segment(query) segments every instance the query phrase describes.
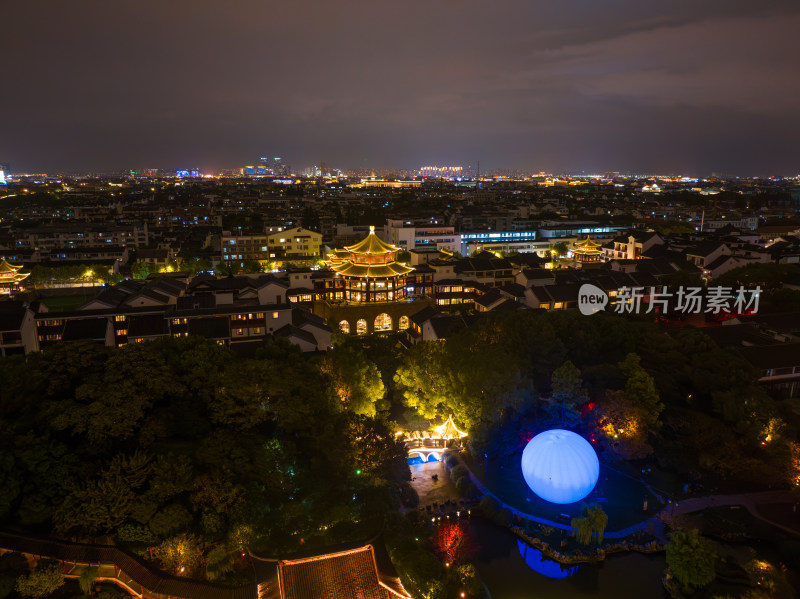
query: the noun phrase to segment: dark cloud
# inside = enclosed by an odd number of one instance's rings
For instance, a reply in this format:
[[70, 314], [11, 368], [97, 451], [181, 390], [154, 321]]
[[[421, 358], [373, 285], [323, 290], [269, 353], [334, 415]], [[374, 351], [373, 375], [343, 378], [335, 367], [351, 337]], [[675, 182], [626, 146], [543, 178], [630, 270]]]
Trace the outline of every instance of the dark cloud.
[[336, 165], [417, 167], [424, 163], [458, 163], [559, 170], [603, 169], [794, 174], [798, 167], [796, 144], [800, 123], [795, 108], [800, 100], [800, 59], [794, 34], [800, 27], [800, 7], [795, 1], [751, 2], [728, 0], [653, 2], [569, 0], [564, 2], [513, 0], [502, 2], [291, 2], [179, 0], [107, 1], [80, 0], [75, 2], [9, 2], [4, 10], [0, 54], [6, 58], [0, 115], [0, 159], [26, 169], [103, 169], [170, 165], [233, 166], [251, 162], [264, 152], [283, 154], [296, 167], [323, 161]]

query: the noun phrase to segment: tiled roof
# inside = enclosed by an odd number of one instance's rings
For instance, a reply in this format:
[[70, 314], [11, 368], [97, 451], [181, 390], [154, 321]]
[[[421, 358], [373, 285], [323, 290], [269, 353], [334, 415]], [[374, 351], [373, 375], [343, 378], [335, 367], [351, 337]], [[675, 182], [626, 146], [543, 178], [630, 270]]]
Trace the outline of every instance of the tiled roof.
[[0, 273], [13, 273], [17, 271], [23, 267], [19, 266], [12, 265], [7, 262], [5, 258], [1, 258], [0, 261]]
[[20, 330], [26, 314], [26, 308], [22, 302], [12, 301], [0, 302], [0, 331], [15, 331]]
[[65, 341], [90, 340], [105, 340], [108, 323], [108, 319], [104, 317], [99, 318], [89, 318], [83, 319], [67, 320], [62, 338]]
[[287, 324], [274, 332], [274, 336], [279, 337], [291, 338], [292, 337], [305, 341], [316, 346], [317, 342], [313, 334], [305, 330], [291, 324]]
[[432, 307], [428, 306], [415, 313], [410, 317], [411, 321], [418, 325], [421, 325], [428, 320], [434, 317], [441, 315], [441, 312], [436, 309]]
[[525, 287], [519, 284], [515, 283], [510, 283], [500, 287], [500, 290], [510, 295], [517, 297], [523, 297], [525, 292]]
[[437, 339], [445, 339], [449, 336], [467, 327], [467, 323], [461, 315], [443, 315], [430, 319], [430, 325]]
[[394, 589], [379, 578], [378, 568], [372, 546], [367, 547], [309, 558], [281, 562], [279, 567], [283, 599], [386, 599], [411, 598], [399, 584]]
[[409, 273], [414, 269], [397, 262], [392, 262], [388, 264], [369, 265], [357, 264], [350, 262], [345, 262], [344, 264], [333, 266], [333, 270], [345, 276], [366, 277], [372, 278], [393, 277]]
[[[455, 272], [481, 272], [499, 270], [512, 270], [512, 265], [507, 259], [497, 258], [486, 252], [484, 252], [475, 258], [465, 258], [458, 261], [455, 268]], [[486, 257], [487, 254], [493, 257]]]
[[399, 251], [400, 249], [381, 240], [374, 232], [374, 227], [371, 227], [369, 235], [360, 242], [352, 246], [348, 246], [344, 249], [351, 253], [366, 254], [385, 254]]
[[526, 269], [522, 272], [526, 278], [530, 280], [539, 279], [554, 279], [554, 274], [553, 270], [541, 268], [534, 268], [530, 269]]
[[735, 260], [737, 259], [733, 256], [728, 255], [724, 255], [717, 258], [710, 263], [704, 266], [704, 269], [712, 271], [718, 268], [730, 260]]
[[135, 301], [136, 298], [147, 298], [156, 302], [160, 303], [165, 304], [169, 303], [169, 297], [166, 295], [152, 289], [145, 288], [140, 292], [136, 294], [133, 294], [127, 298], [126, 298], [125, 302], [128, 303]]
[[719, 248], [719, 246], [724, 245], [721, 241], [709, 240], [700, 243], [692, 247], [687, 248], [684, 253], [687, 255], [705, 257], [709, 255]]
[[483, 295], [475, 299], [475, 303], [482, 306], [487, 308], [494, 304], [504, 300], [505, 298], [498, 289], [492, 289]]
[[294, 308], [292, 311], [292, 324], [297, 327], [302, 327], [306, 325], [312, 326], [325, 331], [332, 331], [326, 324], [324, 319], [302, 308]]
[[128, 321], [128, 337], [168, 336], [170, 331], [167, 319], [160, 315], [154, 314], [152, 315], [143, 315], [131, 316]]
[[220, 317], [196, 318], [190, 319], [188, 323], [189, 334], [201, 336], [214, 339], [225, 339], [230, 337], [230, 321], [228, 317], [222, 316]]

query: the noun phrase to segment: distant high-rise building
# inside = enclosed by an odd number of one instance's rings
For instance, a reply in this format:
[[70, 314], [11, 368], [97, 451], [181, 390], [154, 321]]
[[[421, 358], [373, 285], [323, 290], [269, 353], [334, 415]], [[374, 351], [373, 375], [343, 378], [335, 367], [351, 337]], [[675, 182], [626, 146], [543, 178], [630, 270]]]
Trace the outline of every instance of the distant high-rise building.
[[281, 157], [272, 157], [262, 156], [259, 160], [260, 166], [256, 169], [256, 173], [260, 174], [276, 176], [286, 176], [290, 175], [290, 170]]
[[461, 177], [464, 173], [463, 167], [459, 166], [446, 166], [442, 167], [434, 166], [425, 166], [420, 168], [419, 174], [424, 177], [449, 178]]

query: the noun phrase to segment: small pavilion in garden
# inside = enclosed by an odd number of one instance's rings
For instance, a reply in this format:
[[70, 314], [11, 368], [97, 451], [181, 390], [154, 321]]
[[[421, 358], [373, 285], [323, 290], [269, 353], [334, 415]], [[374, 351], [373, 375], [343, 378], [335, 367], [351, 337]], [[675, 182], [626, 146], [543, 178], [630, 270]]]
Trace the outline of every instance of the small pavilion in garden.
[[594, 241], [588, 237], [584, 240], [575, 242], [571, 250], [575, 261], [581, 264], [602, 262], [603, 255], [602, 246], [601, 244]]
[[469, 435], [456, 427], [451, 414], [445, 423], [430, 430], [398, 433], [405, 443], [409, 453], [409, 461], [420, 457], [423, 462], [430, 462], [440, 461], [442, 453], [452, 441], [458, 441], [459, 445], [462, 439]]

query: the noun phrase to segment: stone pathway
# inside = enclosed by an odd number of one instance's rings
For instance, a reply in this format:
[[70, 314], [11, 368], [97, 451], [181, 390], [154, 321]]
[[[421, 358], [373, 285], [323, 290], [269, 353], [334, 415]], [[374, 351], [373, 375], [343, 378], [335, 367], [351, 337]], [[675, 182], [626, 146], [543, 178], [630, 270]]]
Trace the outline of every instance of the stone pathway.
[[[457, 490], [450, 480], [449, 472], [442, 461], [410, 465], [412, 479], [411, 484], [418, 494], [420, 499], [420, 506], [431, 505], [435, 503], [441, 504], [449, 499], [456, 500], [460, 497]], [[433, 474], [438, 475], [438, 482], [432, 479]]]

